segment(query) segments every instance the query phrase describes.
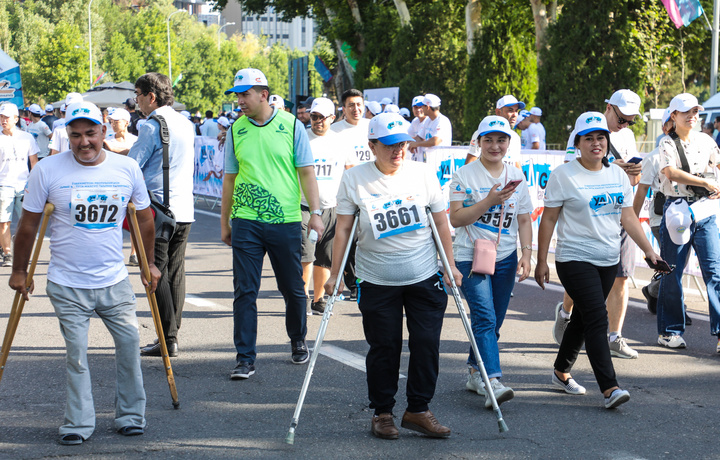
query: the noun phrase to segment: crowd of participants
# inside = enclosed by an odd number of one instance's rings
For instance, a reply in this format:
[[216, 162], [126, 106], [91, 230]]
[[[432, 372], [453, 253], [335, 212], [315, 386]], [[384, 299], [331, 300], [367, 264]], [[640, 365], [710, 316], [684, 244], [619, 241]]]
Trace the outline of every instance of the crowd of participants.
[[[77, 239], [52, 237], [48, 292], [64, 332], [68, 353], [68, 395], [65, 424], [60, 428], [60, 444], [80, 444], [93, 433], [94, 419], [87, 366], [87, 324], [71, 314], [80, 307], [86, 319], [95, 311], [107, 322], [125, 367], [118, 375], [117, 430], [124, 435], [142, 434], [146, 425], [139, 356], [161, 356], [158, 342], [139, 347], [134, 299], [128, 291], [118, 222], [105, 220], [100, 227], [81, 225], [85, 215], [68, 194], [68, 184], [87, 173], [82, 169], [102, 165], [77, 197], [104, 192], [97, 184], [117, 184], [127, 196], [119, 202], [123, 215], [129, 198], [137, 204], [143, 238], [154, 238], [147, 189], [158, 199], [163, 197], [161, 122], [152, 115], [163, 115], [169, 129], [169, 204], [179, 222], [171, 239], [145, 246], [153, 277], [145, 281], [158, 295], [169, 356], [179, 356], [178, 335], [185, 293], [184, 252], [192, 220], [192, 137], [198, 135], [217, 138], [225, 154], [220, 239], [232, 248], [235, 364], [229, 378], [243, 381], [256, 373], [258, 304], [263, 259], [268, 256], [285, 303], [291, 363], [308, 363], [307, 316], [324, 312], [336, 281], [342, 277], [361, 313], [363, 330], [369, 347], [366, 363], [372, 434], [386, 440], [400, 437], [393, 413], [398, 385], [404, 315], [408, 326], [410, 355], [407, 383], [407, 404], [400, 426], [433, 437], [444, 438], [452, 433], [429, 410], [438, 379], [440, 334], [447, 301], [446, 284], [460, 285], [470, 311], [472, 331], [491, 384], [487, 389], [471, 347], [465, 388], [483, 397], [485, 407], [510, 401], [515, 396], [502, 371], [498, 342], [517, 274], [520, 282], [532, 275], [532, 205], [522, 166], [521, 149], [546, 149], [541, 108], [530, 108], [510, 94], [498, 98], [493, 114], [482, 119], [472, 137], [465, 165], [453, 174], [446, 196], [430, 160], [453, 140], [451, 121], [441, 112], [442, 98], [430, 93], [412, 98], [412, 114], [389, 99], [368, 102], [355, 88], [342, 93], [338, 106], [325, 96], [307, 100], [292, 115], [292, 103], [270, 93], [265, 75], [257, 69], [241, 69], [227, 93], [237, 97], [238, 109], [215, 118], [209, 110], [202, 119], [172, 110], [173, 98], [167, 77], [150, 73], [136, 81], [136, 98], [107, 113], [69, 93], [63, 119], [42, 121], [42, 108], [33, 104], [25, 138], [16, 106], [0, 106], [2, 171], [2, 217], [19, 206], [13, 199], [27, 189], [13, 263], [8, 236], [2, 235], [3, 250], [13, 268], [10, 286], [28, 296], [23, 276], [44, 201], [57, 202], [53, 222], [60, 236], [76, 231], [97, 240], [98, 227], [112, 237], [85, 266], [72, 265], [64, 255], [79, 248]], [[557, 230], [554, 264], [567, 294], [556, 307], [553, 335], [559, 347], [548, 383], [571, 396], [587, 394], [570, 373], [584, 344], [605, 408], [612, 409], [630, 400], [630, 393], [619, 386], [611, 358], [638, 358], [621, 333], [628, 299], [627, 278], [633, 274], [635, 243], [652, 265], [668, 264], [643, 291], [657, 317], [658, 345], [674, 348], [686, 347], [683, 335], [687, 322], [680, 279], [691, 247], [696, 251], [708, 292], [712, 334], [720, 338], [720, 246], [716, 216], [720, 151], [712, 137], [694, 130], [701, 107], [689, 93], [675, 96], [666, 112], [656, 150], [644, 157], [638, 154], [630, 127], [640, 112], [640, 98], [630, 90], [618, 90], [606, 101], [604, 112], [590, 110], [577, 117], [569, 139], [566, 162], [549, 175], [538, 237], [534, 278], [542, 288], [550, 279], [549, 244]], [[649, 188], [654, 192], [650, 224], [661, 249], [657, 255], [637, 219]], [[481, 260], [478, 241], [494, 242], [494, 260]], [[448, 255], [450, 274], [438, 270], [438, 249]], [[88, 290], [104, 296], [106, 304], [89, 305]], [[96, 278], [79, 285], [72, 275], [88, 272]], [[14, 170], [13, 194], [5, 193], [6, 176]], [[428, 219], [436, 224], [440, 238], [434, 242]], [[350, 260], [343, 266], [342, 255], [350, 245]], [[358, 220], [357, 233], [350, 239], [354, 220]], [[110, 319], [109, 309], [124, 313]], [[114, 270], [99, 272], [100, 263]]]

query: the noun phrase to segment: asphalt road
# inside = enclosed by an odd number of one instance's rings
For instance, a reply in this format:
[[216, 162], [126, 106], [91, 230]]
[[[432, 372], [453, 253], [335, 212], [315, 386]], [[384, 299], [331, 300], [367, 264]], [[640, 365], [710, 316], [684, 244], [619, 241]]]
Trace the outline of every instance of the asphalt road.
[[[36, 275], [36, 292], [23, 313], [0, 386], [0, 458], [24, 459], [75, 456], [90, 458], [494, 458], [505, 459], [534, 458], [602, 459], [719, 458], [720, 361], [707, 319], [707, 305], [694, 293], [687, 297], [694, 321], [685, 335], [689, 349], [677, 351], [657, 347], [655, 319], [646, 309], [639, 289], [633, 289], [624, 334], [640, 355], [637, 360], [613, 360], [621, 386], [630, 391], [631, 401], [616, 410], [605, 410], [585, 354], [580, 355], [573, 373], [577, 381], [589, 388], [586, 396], [571, 396], [554, 390], [549, 381], [557, 347], [550, 336], [554, 307], [563, 294], [557, 281], [543, 293], [532, 281], [516, 285], [500, 342], [505, 384], [515, 388], [516, 398], [500, 406], [510, 432], [499, 434], [495, 415], [483, 407], [484, 399], [465, 389], [468, 340], [451, 296], [443, 326], [439, 384], [430, 410], [453, 432], [449, 439], [428, 439], [402, 428], [399, 441], [382, 441], [371, 436], [363, 358], [368, 348], [363, 336], [359, 311], [353, 302], [337, 302], [303, 408], [293, 446], [284, 442], [307, 367], [290, 364], [290, 345], [284, 329], [284, 306], [268, 260], [265, 265], [259, 302], [259, 327], [257, 373], [246, 381], [231, 381], [228, 376], [233, 367], [231, 250], [219, 241], [219, 210], [201, 204], [186, 253], [188, 297], [179, 338], [180, 355], [172, 360], [181, 406], [174, 411], [160, 358], [143, 358], [148, 427], [144, 436], [126, 438], [113, 431], [115, 370], [112, 339], [98, 318], [91, 320], [90, 361], [97, 418], [96, 433], [79, 448], [57, 445], [57, 427], [62, 423], [65, 398], [64, 344], [45, 290], [48, 251], [45, 247]], [[141, 344], [152, 342], [156, 334], [136, 267], [129, 270], [138, 296]], [[14, 294], [7, 285], [8, 268], [0, 270], [0, 331], [3, 335]], [[401, 379], [395, 412], [398, 427], [404, 408], [405, 379]], [[308, 343], [312, 346], [322, 317], [308, 317]], [[649, 273], [638, 269], [637, 279], [648, 279]], [[407, 371], [407, 351], [400, 372]]]

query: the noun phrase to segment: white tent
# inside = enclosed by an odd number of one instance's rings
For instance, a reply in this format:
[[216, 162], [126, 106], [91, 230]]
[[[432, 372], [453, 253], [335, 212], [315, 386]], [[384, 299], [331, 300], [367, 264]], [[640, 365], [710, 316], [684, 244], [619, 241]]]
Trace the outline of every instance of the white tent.
[[[83, 97], [85, 101], [91, 102], [102, 108], [107, 107], [124, 107], [124, 102], [129, 98], [135, 98], [135, 88], [134, 84], [126, 81], [121, 83], [108, 82], [97, 86], [84, 93]], [[177, 111], [185, 110], [185, 105], [175, 101], [173, 108]], [[58, 109], [65, 101], [59, 101], [51, 104]]]

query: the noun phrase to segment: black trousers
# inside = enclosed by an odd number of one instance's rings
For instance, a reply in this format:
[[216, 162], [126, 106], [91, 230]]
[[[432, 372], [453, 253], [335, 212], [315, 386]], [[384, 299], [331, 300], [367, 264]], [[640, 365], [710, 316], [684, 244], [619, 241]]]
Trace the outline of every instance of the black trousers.
[[601, 392], [618, 385], [611, 357], [607, 335], [608, 323], [608, 316], [605, 302], [617, 275], [617, 264], [609, 267], [599, 267], [586, 262], [573, 261], [569, 262], [556, 262], [557, 273], [564, 288], [575, 303], [571, 318], [563, 337], [554, 365], [555, 370], [563, 373], [570, 372], [584, 343], [586, 352]]
[[184, 261], [186, 246], [192, 223], [177, 223], [175, 231], [169, 243], [155, 240], [155, 264], [162, 274], [156, 290], [156, 295], [161, 323], [167, 344], [177, 343], [177, 335], [180, 327], [186, 291], [185, 278], [185, 266]]
[[391, 413], [396, 401], [394, 397], [397, 392], [402, 345], [403, 319], [403, 305], [405, 311], [409, 336], [408, 345], [410, 353], [406, 394], [408, 403], [407, 410], [411, 412], [420, 412], [428, 410], [428, 405], [434, 395], [439, 369], [439, 342], [447, 300], [441, 276], [436, 274], [425, 280], [408, 286], [381, 286], [364, 281], [359, 284], [358, 302], [363, 318], [363, 329], [370, 349], [366, 358], [368, 392], [370, 403], [376, 414]]

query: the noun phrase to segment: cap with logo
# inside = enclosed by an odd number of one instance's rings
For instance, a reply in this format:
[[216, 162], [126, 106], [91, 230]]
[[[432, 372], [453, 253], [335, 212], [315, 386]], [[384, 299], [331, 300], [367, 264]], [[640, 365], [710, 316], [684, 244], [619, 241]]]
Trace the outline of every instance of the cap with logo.
[[37, 104], [33, 104], [28, 107], [28, 111], [33, 114], [36, 115], [43, 115], [44, 113], [43, 109]]
[[622, 89], [614, 92], [610, 99], [606, 99], [605, 102], [615, 106], [619, 109], [622, 114], [627, 116], [640, 115], [640, 111], [639, 111], [641, 103], [640, 97], [635, 93], [628, 89]]
[[54, 106], [52, 104], [48, 104], [47, 106], [46, 104], [45, 111], [48, 112], [54, 112]]
[[382, 112], [382, 108], [380, 104], [376, 101], [367, 101], [365, 104], [366, 109], [370, 111], [373, 115], [376, 115]]
[[230, 126], [230, 122], [228, 118], [224, 116], [222, 116], [217, 119], [217, 124], [225, 128], [229, 127]]
[[378, 140], [385, 145], [392, 145], [401, 142], [412, 142], [414, 139], [408, 134], [409, 122], [402, 118], [399, 114], [393, 113], [381, 113], [370, 120], [368, 131], [368, 139], [374, 140]]
[[95, 104], [88, 102], [79, 102], [67, 106], [65, 121], [66, 119], [66, 126], [79, 119], [83, 119], [88, 120], [96, 124], [102, 124], [103, 122], [102, 114], [100, 110]]
[[314, 98], [312, 105], [310, 109], [310, 113], [319, 113], [324, 117], [328, 117], [335, 114], [335, 107], [334, 103], [329, 99], [324, 97]]
[[3, 115], [7, 117], [18, 116], [19, 116], [19, 113], [17, 105], [13, 103], [9, 102], [6, 102], [1, 105], [0, 106], [0, 115]]
[[415, 97], [414, 97], [412, 101], [412, 107], [420, 107], [424, 105], [424, 96], [420, 95]]
[[584, 135], [594, 131], [604, 131], [609, 134], [609, 131], [606, 118], [602, 113], [590, 111], [582, 114], [576, 120], [573, 138], [577, 135]]
[[527, 118], [531, 115], [531, 112], [526, 110], [521, 110], [517, 118], [515, 127], [516, 125], [516, 128], [518, 124]]
[[109, 119], [118, 121], [120, 120], [124, 120], [128, 122], [132, 121], [131, 120], [131, 116], [130, 113], [126, 110], [122, 108], [115, 108], [115, 110], [110, 113], [108, 117]]
[[514, 96], [510, 95], [505, 95], [498, 100], [496, 104], [496, 109], [500, 109], [505, 107], [514, 105], [518, 105], [518, 110], [526, 109], [526, 104], [517, 100]]
[[279, 109], [283, 109], [285, 106], [283, 98], [278, 95], [271, 95], [268, 100], [269, 104], [270, 105], [278, 108]]
[[400, 111], [399, 107], [397, 105], [393, 104], [387, 104], [384, 109], [383, 112], [388, 113], [399, 113]]
[[492, 115], [484, 118], [479, 124], [477, 132], [479, 137], [493, 133], [502, 133], [511, 136], [512, 130], [508, 120], [503, 117]]
[[673, 243], [677, 245], [684, 245], [690, 241], [691, 234], [690, 227], [692, 223], [692, 215], [686, 200], [682, 199], [677, 199], [668, 206], [665, 212], [665, 222], [670, 237]]
[[225, 94], [236, 93], [241, 93], [247, 91], [254, 86], [268, 86], [267, 80], [264, 74], [260, 70], [252, 68], [245, 68], [247, 69], [242, 69], [237, 72], [234, 79], [234, 86], [225, 92]]
[[425, 95], [423, 100], [423, 104], [432, 107], [439, 107], [441, 104], [441, 99], [437, 96], [433, 94], [429, 93]]
[[531, 115], [538, 116], [542, 116], [543, 112], [541, 111], [543, 110], [538, 107], [532, 107], [529, 112], [530, 112]]
[[694, 95], [687, 93], [683, 93], [674, 97], [670, 102], [669, 109], [671, 113], [675, 111], [682, 112], [686, 112], [690, 110], [695, 107], [699, 107], [699, 110], [705, 110], [699, 103], [697, 99]]

